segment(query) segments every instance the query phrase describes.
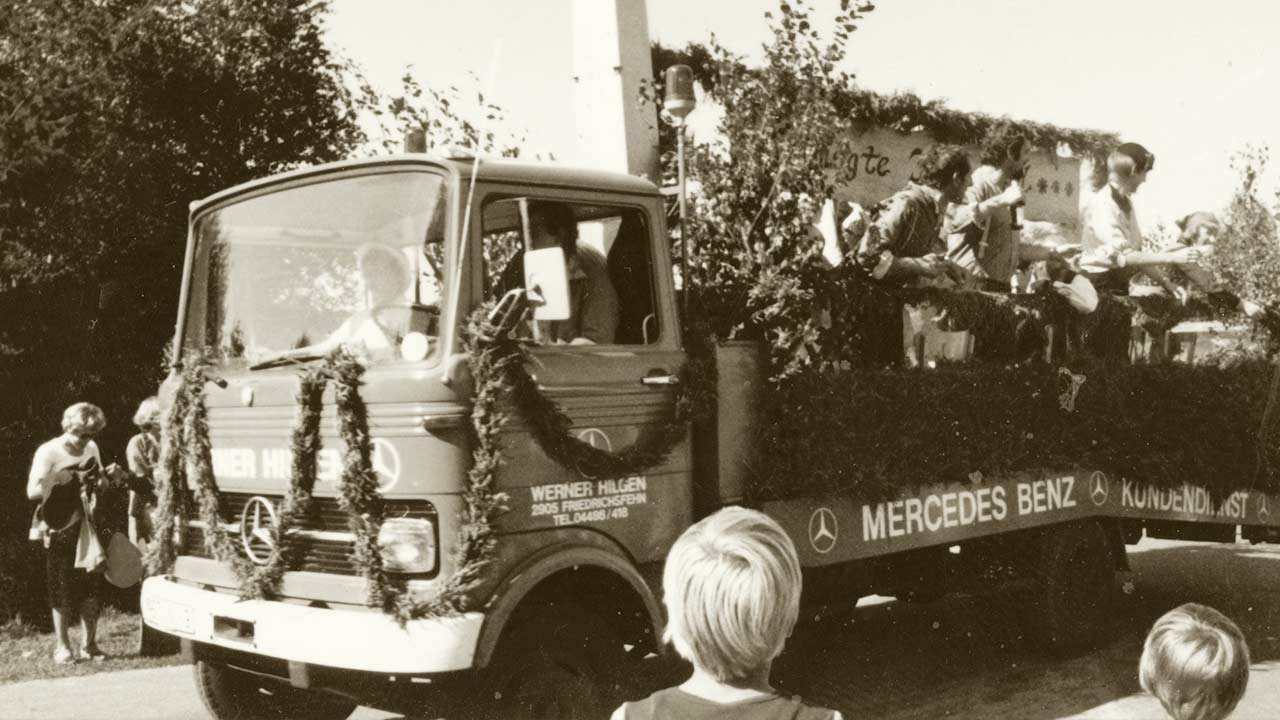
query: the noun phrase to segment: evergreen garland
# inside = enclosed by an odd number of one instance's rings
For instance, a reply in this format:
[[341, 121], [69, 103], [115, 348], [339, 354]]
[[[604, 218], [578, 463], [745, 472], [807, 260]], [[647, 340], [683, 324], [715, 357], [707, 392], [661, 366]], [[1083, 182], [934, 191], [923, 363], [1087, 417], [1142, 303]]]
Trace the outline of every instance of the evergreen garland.
[[180, 389], [174, 395], [163, 422], [160, 455], [156, 470], [157, 502], [155, 540], [148, 548], [146, 561], [149, 573], [153, 575], [165, 573], [172, 569], [177, 556], [177, 534], [185, 529], [187, 510], [180, 488], [185, 486], [182, 457], [180, 452], [182, 421], [188, 410], [188, 396]]
[[506, 391], [504, 367], [516, 359], [509, 347], [476, 341], [481, 335], [474, 320], [467, 336], [472, 370], [478, 384], [471, 418], [477, 441], [452, 560], [455, 569], [432, 598], [420, 602], [407, 593], [404, 581], [386, 572], [377, 539], [384, 519], [384, 506], [372, 465], [367, 410], [359, 391], [363, 367], [350, 354], [340, 350], [327, 357], [322, 365], [301, 372], [297, 416], [292, 438], [292, 477], [273, 530], [273, 549], [265, 565], [257, 566], [241, 556], [222, 524], [217, 486], [212, 471], [207, 414], [203, 395], [209, 361], [198, 355], [188, 359], [166, 418], [159, 472], [158, 539], [147, 561], [152, 573], [170, 572], [176, 559], [175, 531], [185, 525], [186, 508], [183, 490], [192, 477], [201, 520], [205, 523], [204, 540], [210, 555], [233, 568], [245, 598], [276, 597], [284, 573], [297, 567], [301, 546], [289, 532], [306, 513], [315, 483], [323, 392], [330, 381], [335, 384], [339, 430], [344, 446], [340, 504], [347, 513], [354, 537], [353, 562], [368, 584], [368, 604], [392, 614], [402, 624], [413, 618], [449, 616], [468, 610], [472, 605], [469, 593], [480, 583], [480, 570], [492, 560], [495, 543], [494, 519], [503, 511], [504, 495], [495, 490], [495, 473], [501, 462], [497, 442], [505, 416], [497, 411], [499, 397]]
[[496, 474], [501, 466], [500, 435], [508, 416], [500, 410], [501, 401], [508, 391], [505, 381], [505, 369], [521, 357], [499, 338], [500, 334], [487, 320], [491, 306], [485, 306], [473, 313], [468, 322], [463, 340], [474, 387], [470, 418], [474, 445], [472, 466], [468, 471], [463, 503], [451, 558], [453, 572], [445, 579], [436, 595], [425, 600], [413, 600], [399, 584], [387, 588], [383, 608], [394, 614], [401, 623], [411, 618], [445, 617], [465, 612], [474, 606], [473, 591], [482, 583], [481, 571], [493, 558], [496, 546], [496, 520], [505, 509], [506, 494], [497, 491]]

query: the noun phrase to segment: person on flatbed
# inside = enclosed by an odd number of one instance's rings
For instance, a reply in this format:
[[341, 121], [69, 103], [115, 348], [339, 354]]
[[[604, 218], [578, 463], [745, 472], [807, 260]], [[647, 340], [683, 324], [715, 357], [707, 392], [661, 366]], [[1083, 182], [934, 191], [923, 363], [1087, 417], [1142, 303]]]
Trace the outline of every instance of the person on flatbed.
[[944, 222], [948, 203], [960, 203], [969, 182], [970, 162], [962, 147], [940, 144], [930, 149], [920, 163], [918, 181], [910, 181], [907, 186], [880, 204], [878, 214], [865, 231], [855, 253], [856, 263], [872, 278], [898, 285], [911, 285], [921, 281], [947, 280], [957, 285], [966, 285], [970, 274], [959, 265], [945, 257]]
[[1084, 213], [1082, 233], [1082, 251], [1079, 261], [1082, 270], [1098, 290], [1120, 295], [1128, 295], [1130, 282], [1137, 273], [1145, 274], [1173, 296], [1185, 299], [1185, 291], [1172, 283], [1161, 269], [1161, 265], [1193, 265], [1200, 261], [1203, 252], [1197, 247], [1185, 247], [1165, 252], [1144, 251], [1142, 233], [1132, 199], [1154, 166], [1155, 156], [1138, 143], [1123, 143], [1107, 159], [1108, 183], [1092, 196]]
[[1009, 208], [1024, 200], [1019, 180], [1025, 173], [1027, 162], [1027, 142], [1025, 136], [1016, 133], [1007, 125], [1002, 125], [992, 132], [984, 143], [979, 167], [971, 174], [971, 183], [965, 191], [963, 204], [957, 208], [948, 239], [948, 256], [973, 274], [982, 288], [1002, 292], [1009, 292], [1011, 279], [1020, 262], [1020, 234], [1014, 226]]

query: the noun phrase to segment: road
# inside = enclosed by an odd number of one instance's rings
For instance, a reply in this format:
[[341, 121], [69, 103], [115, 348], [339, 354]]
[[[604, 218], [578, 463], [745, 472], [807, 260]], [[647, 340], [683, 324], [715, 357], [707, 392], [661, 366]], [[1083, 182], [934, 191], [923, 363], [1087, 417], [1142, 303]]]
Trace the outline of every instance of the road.
[[[1141, 694], [1135, 673], [1146, 628], [1165, 610], [1192, 600], [1216, 607], [1238, 621], [1247, 636], [1253, 658], [1249, 690], [1232, 720], [1272, 719], [1280, 701], [1280, 547], [1201, 544], [1146, 540], [1130, 549], [1135, 591], [1125, 597], [1117, 614], [1111, 644], [1089, 655], [1066, 660], [1047, 657], [1018, 633], [1013, 602], [990, 597], [954, 597], [924, 606], [884, 602], [804, 625], [775, 673], [781, 687], [843, 711], [846, 718], [953, 718], [957, 720], [1086, 718], [1096, 720], [1163, 720], [1165, 716], [1157, 702]], [[192, 687], [189, 668], [172, 667], [0, 686], [0, 718], [136, 720], [185, 720], [205, 717]], [[354, 717], [361, 720], [399, 717], [362, 707]]]

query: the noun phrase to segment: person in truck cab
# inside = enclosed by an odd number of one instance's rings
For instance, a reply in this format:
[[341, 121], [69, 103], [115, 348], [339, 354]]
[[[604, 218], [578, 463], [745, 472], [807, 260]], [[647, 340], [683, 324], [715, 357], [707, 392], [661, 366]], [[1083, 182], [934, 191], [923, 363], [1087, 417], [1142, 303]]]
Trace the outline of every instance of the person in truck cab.
[[531, 202], [528, 211], [532, 249], [536, 250], [559, 246], [564, 253], [569, 281], [570, 318], [559, 321], [538, 321], [534, 323], [534, 338], [546, 344], [611, 344], [615, 342], [620, 313], [617, 293], [609, 277], [606, 259], [601, 250], [579, 240], [577, 223], [570, 207], [561, 203]]
[[913, 180], [903, 189], [881, 203], [857, 247], [856, 260], [861, 269], [874, 279], [898, 285], [908, 285], [941, 280], [964, 286], [969, 280], [968, 272], [945, 256], [944, 223], [947, 204], [962, 202], [971, 169], [970, 162], [963, 148], [950, 145], [939, 145], [931, 148], [921, 162], [917, 181]]
[[350, 343], [362, 344], [366, 349], [375, 350], [397, 347], [407, 328], [408, 318], [402, 316], [408, 309], [404, 295], [411, 282], [408, 267], [400, 253], [393, 248], [375, 243], [366, 243], [357, 249], [357, 265], [366, 296], [366, 307], [354, 313], [331, 335], [325, 344]]

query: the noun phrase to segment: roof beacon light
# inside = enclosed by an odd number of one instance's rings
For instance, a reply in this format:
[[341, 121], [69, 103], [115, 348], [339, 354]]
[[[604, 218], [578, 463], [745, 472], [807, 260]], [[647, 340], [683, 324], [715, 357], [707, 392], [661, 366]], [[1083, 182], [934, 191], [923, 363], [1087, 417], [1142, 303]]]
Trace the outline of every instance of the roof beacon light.
[[694, 90], [692, 69], [686, 65], [674, 65], [666, 69], [664, 73], [664, 90], [663, 110], [682, 121], [690, 113], [695, 109], [697, 103]]
[[415, 128], [407, 131], [404, 137], [404, 153], [427, 153], [427, 134], [425, 128]]

